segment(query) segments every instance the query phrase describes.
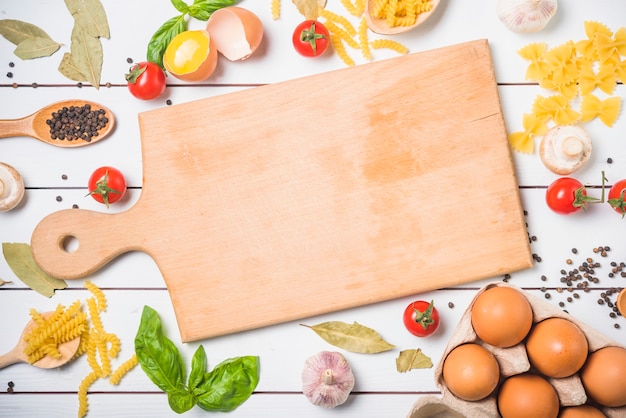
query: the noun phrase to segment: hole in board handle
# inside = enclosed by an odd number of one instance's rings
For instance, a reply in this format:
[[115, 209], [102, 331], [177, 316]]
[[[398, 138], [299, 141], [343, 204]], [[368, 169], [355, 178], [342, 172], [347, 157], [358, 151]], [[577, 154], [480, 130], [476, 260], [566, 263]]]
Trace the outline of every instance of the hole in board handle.
[[69, 253], [73, 253], [77, 251], [79, 246], [79, 241], [76, 237], [72, 235], [68, 235], [63, 238], [61, 242], [61, 249], [66, 252]]

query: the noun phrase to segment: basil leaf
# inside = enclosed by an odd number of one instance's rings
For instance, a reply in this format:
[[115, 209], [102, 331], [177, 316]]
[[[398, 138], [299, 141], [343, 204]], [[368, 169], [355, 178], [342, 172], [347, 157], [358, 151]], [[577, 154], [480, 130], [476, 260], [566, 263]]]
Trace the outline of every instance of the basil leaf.
[[184, 14], [186, 14], [188, 11], [189, 7], [184, 1], [180, 0], [170, 0], [173, 6], [180, 12]]
[[148, 43], [147, 52], [147, 60], [157, 64], [163, 68], [163, 56], [167, 47], [173, 38], [178, 34], [186, 30], [187, 28], [187, 23], [185, 19], [185, 14], [180, 15], [168, 20], [155, 32]]
[[175, 344], [164, 335], [162, 329], [161, 321], [156, 311], [148, 306], [144, 306], [139, 328], [135, 340], [135, 350], [139, 364], [151, 381], [163, 391], [168, 393], [182, 390], [186, 391], [184, 382], [185, 376], [185, 366], [182, 358]]
[[203, 409], [209, 411], [215, 411], [228, 412], [233, 410], [243, 403], [250, 397], [257, 385], [259, 380], [259, 358], [256, 356], [246, 356], [228, 359], [218, 365], [210, 372], [206, 374], [204, 380], [198, 389], [207, 391], [204, 394], [197, 396], [197, 404]]
[[201, 344], [197, 349], [192, 359], [191, 367], [191, 371], [189, 377], [187, 387], [188, 385], [189, 390], [195, 393], [194, 390], [199, 386], [202, 381], [207, 369], [207, 357], [204, 348]]
[[188, 14], [196, 19], [204, 21], [208, 20], [212, 13], [218, 9], [230, 6], [234, 4], [236, 0], [194, 0], [193, 4], [188, 8]]
[[196, 404], [196, 400], [194, 396], [185, 389], [178, 389], [167, 393], [168, 397], [168, 403], [173, 411], [180, 414], [185, 412], [191, 409]]

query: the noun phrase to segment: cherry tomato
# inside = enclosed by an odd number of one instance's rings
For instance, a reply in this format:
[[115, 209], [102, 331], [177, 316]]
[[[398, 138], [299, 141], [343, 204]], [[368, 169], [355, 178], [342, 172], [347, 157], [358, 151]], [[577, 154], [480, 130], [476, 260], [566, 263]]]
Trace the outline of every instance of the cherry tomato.
[[161, 67], [154, 63], [150, 62], [140, 62], [131, 67], [130, 72], [125, 77], [128, 83], [128, 89], [132, 95], [139, 99], [146, 100], [151, 100], [157, 98], [165, 91], [166, 85], [166, 77], [164, 72]]
[[570, 214], [585, 208], [586, 204], [597, 199], [588, 197], [585, 187], [576, 179], [568, 177], [562, 177], [557, 179], [549, 185], [546, 191], [546, 203], [551, 210], [559, 214]]
[[119, 170], [113, 167], [107, 166], [103, 166], [95, 170], [89, 178], [88, 185], [89, 194], [97, 201], [105, 204], [108, 208], [110, 203], [111, 204], [120, 200], [125, 195], [127, 187], [125, 178]]
[[419, 337], [425, 337], [433, 334], [438, 329], [440, 322], [439, 312], [434, 306], [434, 302], [416, 301], [408, 305], [405, 310], [403, 316], [403, 321], [405, 326], [409, 332]]
[[624, 217], [626, 214], [626, 204], [625, 200], [626, 188], [626, 178], [617, 182], [610, 188], [608, 196], [608, 203], [619, 213]]
[[330, 42], [330, 35], [328, 29], [321, 23], [315, 20], [306, 20], [298, 25], [293, 32], [292, 41], [296, 51], [303, 56], [308, 57], [313, 57], [321, 55], [327, 50]]

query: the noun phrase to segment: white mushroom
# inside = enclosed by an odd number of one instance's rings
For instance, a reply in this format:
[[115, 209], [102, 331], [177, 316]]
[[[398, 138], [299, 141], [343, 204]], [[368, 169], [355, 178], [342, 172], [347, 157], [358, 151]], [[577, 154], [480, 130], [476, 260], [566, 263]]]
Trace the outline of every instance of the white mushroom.
[[592, 144], [591, 139], [585, 130], [579, 126], [571, 125], [564, 126], [556, 126], [550, 129], [543, 138], [540, 144], [539, 154], [544, 165], [551, 171], [560, 175], [567, 175], [577, 170], [585, 164], [590, 157], [592, 149]]
[[0, 212], [8, 211], [16, 207], [22, 199], [24, 194], [24, 186], [23, 181], [20, 175], [12, 166], [0, 162]]
[[349, 364], [341, 353], [335, 352], [322, 351], [306, 360], [304, 368], [302, 372], [303, 392], [306, 397], [315, 405], [327, 408], [333, 408], [344, 403], [347, 399], [355, 384], [355, 379]]
[[557, 0], [499, 0], [497, 4], [497, 16], [509, 30], [520, 33], [533, 32], [537, 32], [544, 28], [557, 11]]

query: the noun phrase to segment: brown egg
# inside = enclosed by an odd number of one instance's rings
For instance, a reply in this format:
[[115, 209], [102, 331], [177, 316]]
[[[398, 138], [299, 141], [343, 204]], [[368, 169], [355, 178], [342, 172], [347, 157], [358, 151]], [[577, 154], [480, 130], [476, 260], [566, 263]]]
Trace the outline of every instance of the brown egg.
[[619, 407], [626, 406], [626, 349], [619, 347], [609, 346], [600, 349], [590, 354], [586, 363], [581, 373], [581, 379], [587, 395], [600, 404], [609, 407]]
[[526, 342], [526, 348], [529, 360], [532, 366], [543, 375], [554, 378], [562, 378], [570, 376], [579, 371], [586, 361], [588, 353], [588, 343], [584, 334], [576, 324], [564, 318], [553, 317], [544, 320], [535, 325], [531, 331]]
[[498, 394], [498, 408], [502, 418], [557, 418], [559, 411], [559, 399], [556, 391], [552, 385], [545, 379], [537, 375], [526, 373], [507, 378], [503, 383]]
[[510, 287], [496, 286], [488, 289], [475, 298], [471, 311], [471, 322], [475, 332], [481, 340], [493, 346], [504, 348], [513, 346], [521, 342], [531, 329], [533, 318], [532, 308], [526, 297], [519, 291]]
[[592, 406], [588, 405], [582, 405], [578, 406], [572, 406], [563, 408], [559, 414], [558, 418], [604, 418], [607, 416], [596, 408]]
[[474, 343], [468, 343], [455, 347], [447, 356], [443, 365], [443, 378], [446, 385], [455, 396], [468, 401], [476, 401], [484, 398], [491, 394], [496, 387], [499, 381], [499, 366], [495, 358], [492, 353], [482, 346]]

